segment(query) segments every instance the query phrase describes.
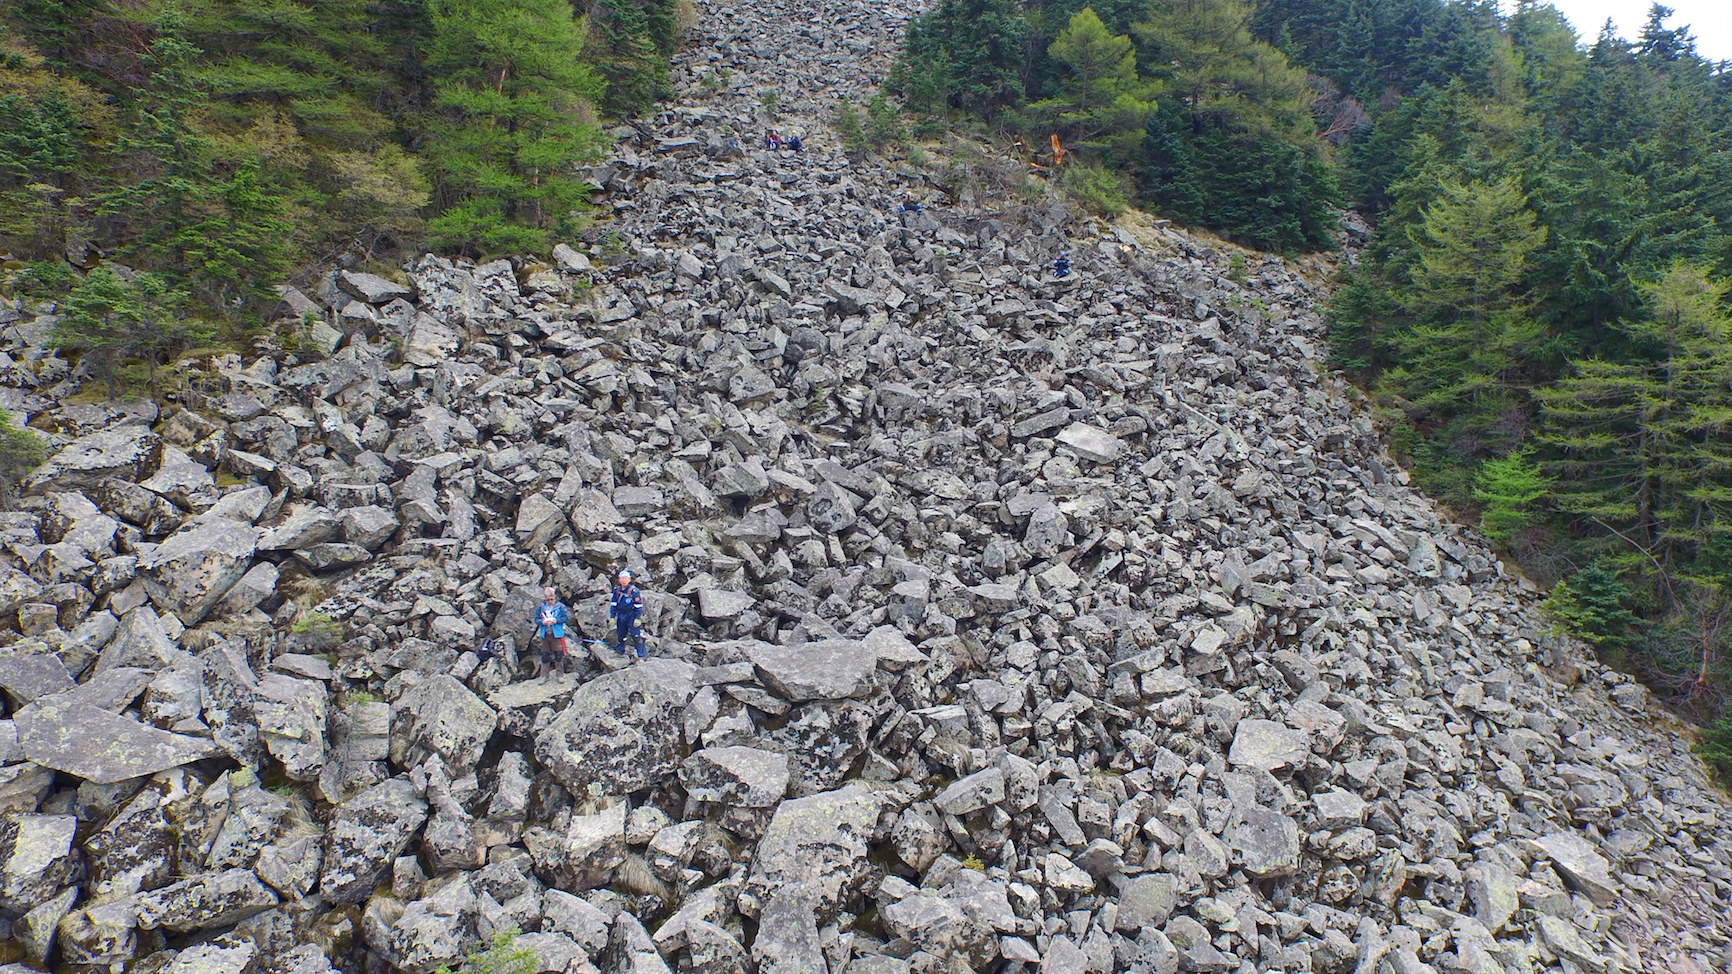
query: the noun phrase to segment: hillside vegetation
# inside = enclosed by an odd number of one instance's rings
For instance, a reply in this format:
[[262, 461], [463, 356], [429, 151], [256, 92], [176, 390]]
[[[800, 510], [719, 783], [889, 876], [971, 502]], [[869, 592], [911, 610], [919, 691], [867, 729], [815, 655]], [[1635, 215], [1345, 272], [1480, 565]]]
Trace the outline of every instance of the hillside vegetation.
[[[589, 190], [573, 166], [598, 159], [606, 144], [598, 119], [647, 106], [668, 89], [667, 66], [681, 22], [679, 0], [261, 0], [19, 0], [0, 8], [0, 252], [27, 269], [19, 283], [51, 296], [75, 284], [69, 265], [89, 269], [110, 258], [153, 274], [142, 283], [107, 280], [96, 318], [68, 340], [87, 347], [120, 319], [193, 316], [209, 321], [168, 345], [183, 348], [219, 328], [228, 333], [255, 321], [291, 269], [348, 255], [386, 256], [427, 247], [471, 254], [541, 251], [576, 226]], [[162, 350], [130, 349], [157, 361]]]

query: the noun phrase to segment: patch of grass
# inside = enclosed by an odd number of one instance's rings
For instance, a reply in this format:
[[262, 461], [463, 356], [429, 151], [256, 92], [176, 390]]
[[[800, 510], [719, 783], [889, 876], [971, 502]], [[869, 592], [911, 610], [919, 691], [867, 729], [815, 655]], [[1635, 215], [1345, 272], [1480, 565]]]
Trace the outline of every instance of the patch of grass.
[[362, 690], [346, 691], [340, 695], [339, 704], [344, 708], [367, 705], [380, 702], [380, 698], [375, 694]]
[[495, 933], [486, 947], [469, 954], [461, 968], [457, 972], [445, 966], [438, 968], [435, 974], [538, 974], [541, 968], [539, 958], [533, 950], [519, 946], [515, 942], [520, 932], [515, 926]]
[[291, 632], [297, 635], [305, 635], [313, 632], [317, 629], [335, 625], [334, 620], [328, 614], [317, 612], [309, 612], [297, 618], [291, 626]]
[[1066, 169], [1061, 179], [1061, 185], [1086, 209], [1098, 216], [1109, 217], [1119, 216], [1129, 208], [1128, 194], [1124, 177], [1119, 173], [1097, 167], [1077, 164]]
[[977, 855], [971, 853], [960, 861], [960, 865], [964, 868], [984, 873], [985, 871], [985, 866], [983, 862]]

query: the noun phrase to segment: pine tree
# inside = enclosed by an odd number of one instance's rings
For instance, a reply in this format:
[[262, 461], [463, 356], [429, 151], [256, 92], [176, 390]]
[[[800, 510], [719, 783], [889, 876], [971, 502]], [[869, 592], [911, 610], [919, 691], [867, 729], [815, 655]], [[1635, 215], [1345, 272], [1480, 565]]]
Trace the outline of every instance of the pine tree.
[[1057, 96], [1030, 106], [1036, 115], [1052, 115], [1069, 143], [1096, 151], [1111, 166], [1129, 162], [1142, 141], [1147, 120], [1157, 108], [1154, 98], [1158, 87], [1139, 78], [1132, 42], [1127, 35], [1112, 35], [1090, 7], [1076, 14], [1048, 48], [1050, 56], [1064, 67]]
[[1482, 503], [1481, 528], [1487, 537], [1497, 542], [1507, 542], [1519, 530], [1536, 524], [1540, 519], [1535, 504], [1547, 495], [1553, 483], [1544, 473], [1530, 450], [1517, 450], [1502, 458], [1486, 460], [1480, 467], [1473, 492], [1474, 499]]
[[574, 167], [597, 156], [602, 134], [586, 112], [603, 91], [599, 77], [580, 59], [585, 35], [566, 0], [428, 0], [434, 33], [426, 63], [434, 75], [440, 119], [431, 127], [425, 152], [433, 168], [438, 214], [427, 225], [433, 242], [482, 254], [543, 250], [555, 235], [570, 234], [589, 190], [574, 174]]
[[1524, 282], [1532, 254], [1545, 242], [1546, 228], [1540, 227], [1514, 179], [1490, 183], [1445, 184], [1440, 199], [1425, 211], [1423, 222], [1409, 233], [1415, 255], [1409, 286], [1400, 300], [1412, 323], [1393, 338], [1404, 362], [1386, 376], [1385, 383], [1437, 422], [1466, 417], [1473, 433], [1482, 433], [1511, 410], [1524, 407], [1524, 390], [1533, 379], [1532, 364], [1541, 357], [1546, 334], [1530, 314], [1533, 304]]
[[1232, 238], [1265, 249], [1286, 250], [1330, 245], [1337, 183], [1322, 154], [1311, 113], [1316, 94], [1308, 87], [1304, 70], [1290, 64], [1278, 50], [1252, 36], [1249, 25], [1251, 7], [1236, 0], [1177, 0], [1149, 4], [1145, 18], [1133, 26], [1140, 64], [1170, 91], [1149, 128], [1140, 180], [1144, 193], [1172, 216], [1217, 228]]
[[150, 390], [155, 391], [157, 369], [182, 351], [211, 340], [211, 328], [187, 315], [188, 294], [172, 286], [164, 275], [141, 272], [125, 280], [107, 266], [93, 270], [62, 302], [61, 314], [52, 331], [51, 344], [56, 348], [78, 351], [93, 376], [107, 383], [111, 396], [116, 391], [122, 365], [130, 359], [145, 363]]
[[1719, 553], [1732, 544], [1732, 386], [1732, 317], [1723, 307], [1732, 282], [1712, 278], [1701, 268], [1680, 265], [1642, 288], [1649, 312], [1643, 320], [1626, 326], [1636, 347], [1650, 356], [1646, 362], [1575, 362], [1573, 372], [1541, 395], [1544, 423], [1542, 439], [1555, 453], [1547, 468], [1560, 481], [1555, 499], [1558, 509], [1641, 549], [1665, 570], [1726, 571]]
[[1024, 45], [1029, 23], [1019, 15], [1015, 0], [939, 0], [935, 6], [910, 22], [902, 51], [887, 80], [888, 87], [904, 96], [910, 106], [923, 111], [939, 111], [947, 108], [991, 112], [1016, 103], [1026, 96], [1022, 73], [1025, 66]]

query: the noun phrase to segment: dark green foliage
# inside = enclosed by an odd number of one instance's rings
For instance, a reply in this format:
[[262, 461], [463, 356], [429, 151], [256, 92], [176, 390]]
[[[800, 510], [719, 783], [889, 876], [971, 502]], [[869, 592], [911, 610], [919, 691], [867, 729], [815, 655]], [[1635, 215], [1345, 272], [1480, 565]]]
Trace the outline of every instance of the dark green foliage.
[[922, 111], [939, 111], [950, 108], [991, 113], [1023, 98], [1022, 73], [1027, 22], [1020, 16], [1014, 0], [939, 0], [936, 6], [911, 21], [902, 53], [891, 72], [888, 87], [904, 95], [909, 105]]
[[1482, 505], [1480, 524], [1484, 534], [1495, 541], [1506, 542], [1518, 531], [1536, 524], [1540, 518], [1537, 502], [1546, 496], [1553, 485], [1529, 450], [1521, 450], [1500, 459], [1491, 459], [1482, 464], [1477, 474], [1473, 495]]
[[436, 200], [443, 211], [428, 223], [434, 243], [475, 253], [538, 251], [550, 246], [552, 235], [571, 233], [590, 189], [572, 173], [572, 166], [594, 158], [602, 145], [599, 127], [584, 116], [584, 101], [600, 94], [601, 80], [577, 57], [585, 40], [567, 0], [428, 0], [434, 31], [426, 63], [442, 79], [436, 86], [437, 120], [430, 127], [425, 152], [435, 176]]
[[17, 0], [0, 6], [0, 251], [25, 262], [107, 254], [159, 275], [224, 321], [233, 341], [275, 303], [275, 285], [346, 250], [366, 255], [435, 245], [472, 252], [542, 249], [553, 234], [570, 233], [588, 195], [573, 173], [600, 145], [598, 108], [636, 111], [667, 92], [668, 66], [691, 6], [681, 0], [490, 0], [471, 4], [410, 0]]
[[78, 352], [92, 376], [107, 383], [112, 395], [117, 389], [123, 365], [131, 359], [144, 363], [150, 387], [154, 392], [157, 369], [181, 352], [211, 340], [212, 328], [186, 315], [189, 295], [172, 287], [163, 275], [142, 272], [126, 280], [108, 267], [95, 269], [65, 297], [51, 338], [54, 347]]
[[1732, 786], [1732, 710], [1727, 710], [1716, 722], [1702, 729], [1701, 739], [1695, 749], [1697, 754], [1714, 769], [1723, 786]]
[[1187, 139], [1164, 132], [1150, 134], [1150, 145], [1167, 147], [1148, 154], [1158, 162], [1142, 172], [1143, 195], [1155, 203], [1158, 210], [1182, 221], [1216, 228], [1231, 239], [1255, 248], [1281, 252], [1322, 248], [1332, 244], [1337, 183], [1332, 169], [1315, 153], [1272, 137], [1211, 129]]
[[1391, 351], [1386, 329], [1393, 322], [1396, 312], [1393, 295], [1375, 282], [1372, 276], [1360, 269], [1346, 268], [1339, 276], [1326, 308], [1332, 365], [1362, 381], [1375, 375], [1388, 363]]
[[0, 409], [0, 498], [11, 497], [27, 474], [42, 462], [46, 454], [43, 443], [37, 435], [26, 429], [19, 429], [12, 424], [11, 417], [4, 411]]
[[1618, 572], [1603, 562], [1597, 560], [1577, 570], [1555, 585], [1545, 604], [1548, 611], [1566, 632], [1602, 649], [1623, 649], [1629, 645], [1638, 619], [1628, 607], [1632, 597], [1631, 589], [1619, 578]]
[[[1010, 0], [942, 0], [911, 24], [889, 83], [918, 112], [970, 111], [1029, 134], [1029, 144], [1045, 146], [1049, 134], [1059, 137], [1076, 163], [1130, 175], [1139, 200], [1178, 220], [1204, 225], [1251, 246], [1282, 252], [1331, 247], [1339, 185], [1311, 116], [1317, 94], [1308, 86], [1305, 71], [1250, 32], [1251, 6], [1241, 0], [1105, 0], [1098, 4], [1065, 0], [1026, 3], [1021, 14]], [[1099, 213], [1118, 210], [1117, 188], [1090, 174], [1076, 177]]]
[[1334, 361], [1370, 388], [1398, 427], [1396, 447], [1425, 488], [1449, 502], [1485, 504], [1483, 526], [1545, 575], [1558, 563], [1594, 564], [1559, 584], [1551, 603], [1564, 626], [1609, 651], [1689, 713], [1708, 716], [1728, 693], [1722, 638], [1732, 572], [1732, 316], [1725, 279], [1732, 267], [1732, 164], [1732, 88], [1658, 5], [1634, 44], [1605, 29], [1584, 49], [1556, 10], [1537, 0], [1520, 0], [1505, 19], [1480, 0], [1263, 0], [1254, 24], [1259, 33], [1362, 99], [1375, 119], [1344, 151], [1346, 189], [1378, 223], [1370, 247], [1338, 287], [1328, 311]]
[[640, 111], [669, 93], [668, 60], [677, 44], [677, 5], [675, 0], [594, 0], [589, 4], [580, 4], [580, 12], [587, 16], [593, 45], [599, 50], [597, 65], [606, 85], [602, 106], [608, 111], [622, 114]]

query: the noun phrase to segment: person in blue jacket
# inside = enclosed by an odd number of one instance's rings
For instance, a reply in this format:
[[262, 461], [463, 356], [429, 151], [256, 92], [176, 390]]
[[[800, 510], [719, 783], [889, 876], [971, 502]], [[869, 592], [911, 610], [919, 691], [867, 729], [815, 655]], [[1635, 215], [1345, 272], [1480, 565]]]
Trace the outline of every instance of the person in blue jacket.
[[627, 637], [634, 639], [636, 658], [643, 659], [647, 655], [640, 623], [644, 603], [641, 591], [633, 583], [633, 574], [628, 570], [622, 570], [617, 577], [617, 582], [611, 592], [609, 615], [615, 621], [617, 641], [614, 646], [615, 654], [624, 656]]
[[558, 598], [554, 588], [548, 587], [543, 589], [544, 601], [536, 607], [534, 618], [539, 644], [539, 660], [536, 678], [543, 679], [553, 670], [561, 666], [565, 647], [565, 628], [569, 621], [569, 610]]

